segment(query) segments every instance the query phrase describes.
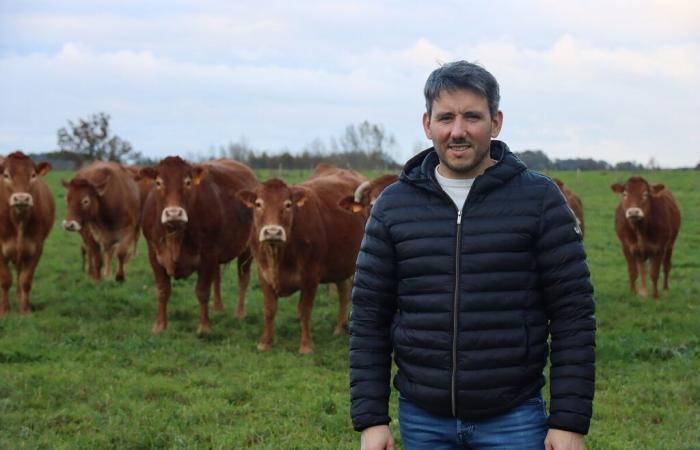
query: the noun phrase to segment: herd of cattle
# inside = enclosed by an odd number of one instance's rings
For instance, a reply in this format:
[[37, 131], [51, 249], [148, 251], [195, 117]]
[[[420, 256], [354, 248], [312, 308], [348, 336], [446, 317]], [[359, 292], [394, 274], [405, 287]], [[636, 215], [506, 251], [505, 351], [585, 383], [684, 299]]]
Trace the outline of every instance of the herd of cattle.
[[[251, 262], [255, 260], [264, 301], [264, 327], [257, 349], [264, 351], [272, 344], [278, 298], [301, 292], [297, 310], [301, 326], [300, 354], [314, 351], [309, 322], [318, 284], [335, 283], [340, 303], [334, 334], [340, 334], [346, 325], [352, 278], [366, 220], [373, 204], [383, 189], [399, 178], [391, 173], [371, 180], [354, 171], [321, 163], [306, 181], [291, 186], [276, 177], [261, 183], [250, 168], [233, 160], [221, 159], [193, 165], [174, 155], [148, 167], [125, 166], [110, 162], [95, 162], [80, 169], [70, 181], [65, 181], [67, 208], [62, 228], [81, 234], [84, 271], [97, 280], [112, 276], [112, 260], [117, 259], [116, 281], [125, 280], [125, 265], [134, 254], [141, 229], [147, 242], [149, 260], [155, 279], [158, 306], [152, 333], [161, 333], [167, 328], [167, 305], [171, 291], [171, 279], [197, 274], [195, 293], [200, 306], [199, 332], [210, 329], [208, 301], [213, 286], [215, 310], [223, 310], [220, 285], [222, 265], [237, 259], [239, 297], [235, 315], [241, 318], [245, 313], [245, 294], [250, 278]], [[2, 287], [0, 317], [10, 312], [9, 291], [12, 284], [11, 263], [18, 272], [17, 293], [21, 314], [31, 314], [30, 293], [33, 276], [55, 216], [53, 195], [41, 177], [51, 170], [50, 163], [37, 163], [19, 151], [0, 159], [3, 181], [0, 188], [0, 283]], [[667, 290], [673, 245], [680, 226], [680, 212], [669, 190], [659, 184], [651, 184], [640, 177], [632, 177], [624, 184], [612, 184], [612, 190], [623, 195], [616, 211], [615, 226], [628, 266], [630, 290], [636, 294], [636, 279], [641, 275], [639, 294], [646, 295], [647, 262], [649, 263], [653, 298], [658, 298], [657, 280], [663, 264], [664, 286]], [[555, 179], [577, 220], [582, 236], [585, 228], [581, 200], [560, 181]]]

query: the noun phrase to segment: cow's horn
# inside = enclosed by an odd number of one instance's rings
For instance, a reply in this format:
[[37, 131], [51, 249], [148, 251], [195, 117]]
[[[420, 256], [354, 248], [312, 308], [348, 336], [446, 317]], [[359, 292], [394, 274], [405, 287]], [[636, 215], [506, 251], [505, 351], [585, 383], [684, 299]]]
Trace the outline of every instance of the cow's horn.
[[354, 201], [358, 203], [361, 201], [362, 195], [364, 190], [370, 185], [370, 181], [363, 181], [356, 189], [354, 195]]

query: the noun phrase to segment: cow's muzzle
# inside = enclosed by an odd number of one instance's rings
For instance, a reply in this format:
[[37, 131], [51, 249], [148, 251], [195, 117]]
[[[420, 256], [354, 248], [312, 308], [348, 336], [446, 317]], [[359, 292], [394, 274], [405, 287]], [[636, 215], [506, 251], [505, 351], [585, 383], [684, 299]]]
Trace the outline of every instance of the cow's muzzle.
[[631, 207], [633, 208], [628, 208], [625, 212], [625, 217], [629, 220], [635, 221], [639, 221], [644, 219], [644, 213], [641, 208], [635, 207]]
[[33, 206], [33, 196], [29, 193], [22, 192], [18, 193], [15, 193], [11, 195], [9, 200], [10, 206], [20, 208], [27, 208]]
[[164, 225], [177, 228], [186, 225], [188, 221], [188, 217], [187, 213], [185, 209], [181, 207], [167, 207], [163, 209], [161, 217], [161, 221]]
[[62, 225], [65, 231], [77, 232], [81, 230], [81, 226], [77, 221], [73, 220], [63, 220]]
[[270, 244], [277, 244], [286, 242], [286, 234], [285, 230], [282, 226], [276, 225], [268, 225], [261, 228], [259, 235], [259, 241]]

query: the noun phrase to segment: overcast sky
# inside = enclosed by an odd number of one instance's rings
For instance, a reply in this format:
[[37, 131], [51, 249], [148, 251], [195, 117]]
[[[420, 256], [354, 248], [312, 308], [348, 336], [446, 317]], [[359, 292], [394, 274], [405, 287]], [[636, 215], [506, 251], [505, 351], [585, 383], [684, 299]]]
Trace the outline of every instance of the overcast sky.
[[207, 154], [212, 148], [244, 138], [255, 148], [299, 150], [315, 139], [342, 135], [346, 126], [366, 120], [383, 125], [397, 139], [396, 159], [403, 162], [419, 148], [429, 146], [419, 121], [425, 108], [421, 90], [428, 75], [441, 62], [463, 59], [480, 62], [499, 79], [505, 125], [500, 137], [515, 151], [541, 149], [552, 158], [590, 157], [615, 162], [629, 160], [647, 163], [652, 156], [664, 167], [695, 166], [700, 160], [700, 2], [696, 0], [591, 1], [587, 0], [479, 1], [327, 1], [323, 2], [178, 0], [159, 1], [99, 0], [22, 1], [0, 0], [0, 154], [19, 148], [31, 153], [56, 149], [56, 129], [103, 110], [112, 116], [112, 130], [148, 156]]

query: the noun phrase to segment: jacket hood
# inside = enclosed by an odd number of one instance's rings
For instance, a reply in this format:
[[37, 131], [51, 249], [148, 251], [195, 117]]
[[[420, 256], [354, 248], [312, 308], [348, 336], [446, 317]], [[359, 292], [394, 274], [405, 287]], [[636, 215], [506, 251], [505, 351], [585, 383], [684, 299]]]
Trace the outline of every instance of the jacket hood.
[[[527, 169], [524, 163], [512, 153], [504, 142], [492, 139], [490, 149], [490, 157], [497, 163], [486, 169], [484, 173], [478, 177], [472, 188], [476, 194], [483, 194], [505, 183], [509, 180]], [[439, 184], [435, 176], [435, 169], [439, 162], [439, 158], [433, 146], [412, 157], [405, 165], [400, 176], [400, 180], [430, 191], [441, 192]]]

